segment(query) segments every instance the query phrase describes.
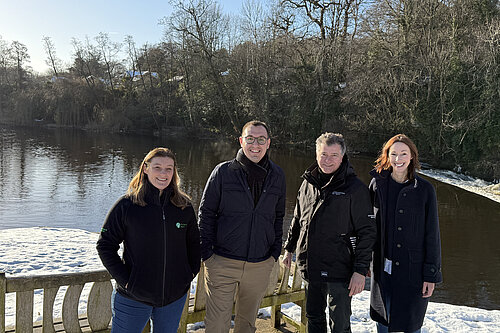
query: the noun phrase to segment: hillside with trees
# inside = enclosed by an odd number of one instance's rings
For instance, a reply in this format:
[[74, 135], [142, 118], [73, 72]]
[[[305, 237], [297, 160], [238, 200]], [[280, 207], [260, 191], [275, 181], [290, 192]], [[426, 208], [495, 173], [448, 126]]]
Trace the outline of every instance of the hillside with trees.
[[150, 133], [160, 133], [171, 127], [181, 127], [194, 134], [205, 130], [220, 135], [236, 136], [243, 123], [256, 117], [270, 123], [275, 141], [294, 144], [310, 144], [324, 130], [344, 133], [349, 145], [359, 151], [376, 154], [384, 141], [394, 134], [402, 132], [414, 138], [424, 159], [436, 167], [455, 169], [488, 179], [500, 179], [500, 9], [498, 0], [270, 0], [268, 7], [251, 0], [246, 1], [239, 16], [225, 15], [215, 0], [170, 1], [176, 11], [161, 21], [165, 37], [153, 45], [137, 45], [131, 35], [121, 43], [113, 42], [106, 32], [83, 40], [72, 39], [73, 55], [70, 66], [63, 66], [50, 37], [42, 39], [51, 71], [50, 75], [34, 74], [29, 67], [29, 51], [21, 41], [7, 41], [0, 38], [0, 122], [20, 125], [47, 124], [101, 130]]

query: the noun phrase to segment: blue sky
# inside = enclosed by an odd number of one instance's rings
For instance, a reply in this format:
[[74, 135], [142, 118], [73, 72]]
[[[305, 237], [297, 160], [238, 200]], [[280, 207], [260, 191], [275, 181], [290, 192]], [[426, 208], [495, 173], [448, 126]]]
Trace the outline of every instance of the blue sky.
[[[0, 37], [9, 43], [16, 40], [27, 46], [31, 59], [31, 67], [36, 71], [43, 72], [48, 68], [45, 62], [46, 56], [41, 39], [45, 36], [51, 37], [56, 49], [56, 55], [66, 63], [70, 61], [72, 50], [71, 41], [73, 37], [83, 41], [86, 36], [93, 38], [101, 32], [108, 33], [111, 39], [116, 42], [122, 42], [126, 35], [132, 35], [138, 47], [147, 42], [153, 44], [161, 40], [163, 33], [163, 27], [157, 23], [160, 19], [171, 14], [173, 10], [167, 0], [63, 0], [0, 0]], [[240, 12], [244, 0], [217, 0], [224, 12], [235, 14]]]

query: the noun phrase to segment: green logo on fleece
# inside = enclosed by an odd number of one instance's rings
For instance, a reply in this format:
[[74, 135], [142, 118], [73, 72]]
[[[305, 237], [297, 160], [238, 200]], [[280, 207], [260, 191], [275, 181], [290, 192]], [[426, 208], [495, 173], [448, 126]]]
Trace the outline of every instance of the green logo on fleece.
[[106, 228], [102, 228], [101, 231], [101, 233], [103, 233], [107, 231], [107, 229]]
[[177, 222], [176, 225], [176, 227], [180, 229], [180, 228], [184, 228], [188, 225], [183, 223]]

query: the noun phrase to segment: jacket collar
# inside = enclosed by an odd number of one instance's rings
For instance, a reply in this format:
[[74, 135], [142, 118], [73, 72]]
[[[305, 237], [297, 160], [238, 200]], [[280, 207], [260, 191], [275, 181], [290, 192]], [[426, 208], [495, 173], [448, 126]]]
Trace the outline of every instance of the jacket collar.
[[329, 181], [325, 185], [321, 187], [319, 179], [319, 166], [316, 161], [306, 170], [302, 176], [302, 178], [318, 188], [323, 189], [330, 188], [337, 188], [345, 183], [347, 178], [351, 176], [355, 176], [354, 170], [348, 159], [347, 153], [344, 156], [340, 166], [333, 174]]
[[[233, 160], [230, 160], [228, 168], [232, 170], [243, 170], [243, 168], [240, 162], [237, 161], [235, 157]], [[276, 168], [276, 164], [270, 159], [267, 160], [268, 164], [267, 171], [268, 175]]]
[[[374, 178], [379, 185], [386, 184], [391, 174], [391, 170], [382, 170], [382, 172], [378, 172], [374, 169], [372, 169], [369, 174]], [[413, 188], [417, 188], [420, 177], [417, 175], [415, 175], [415, 179], [414, 179], [409, 182], [413, 182]]]
[[146, 184], [146, 186], [145, 201], [149, 204], [158, 205], [158, 206], [162, 206], [169, 201], [173, 191], [171, 186], [170, 185], [164, 190], [163, 191], [162, 195], [160, 197], [160, 191], [148, 181]]

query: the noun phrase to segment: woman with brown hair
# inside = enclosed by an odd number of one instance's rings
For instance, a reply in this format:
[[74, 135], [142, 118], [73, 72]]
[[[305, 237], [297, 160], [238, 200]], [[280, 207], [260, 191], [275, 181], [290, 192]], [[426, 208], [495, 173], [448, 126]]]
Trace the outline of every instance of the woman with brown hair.
[[370, 185], [378, 233], [374, 250], [371, 289], [370, 316], [377, 322], [377, 332], [420, 332], [429, 300], [434, 290], [435, 284], [442, 281], [441, 266], [441, 249], [436, 196], [434, 188], [430, 183], [416, 174], [416, 170], [420, 169], [417, 147], [405, 134], [397, 134], [385, 143], [375, 165], [375, 169], [370, 172], [373, 178]]
[[[126, 194], [118, 200], [107, 216], [97, 243], [97, 250], [104, 265], [116, 282], [116, 289], [113, 293], [112, 304], [113, 315], [112, 332], [141, 332], [146, 324], [152, 318], [153, 332], [176, 332], [192, 279], [199, 271], [201, 258], [199, 233], [195, 213], [189, 198], [179, 187], [180, 182], [175, 155], [168, 148], [155, 148], [146, 155], [138, 171], [130, 183]], [[123, 254], [121, 259], [117, 251], [123, 242]]]

